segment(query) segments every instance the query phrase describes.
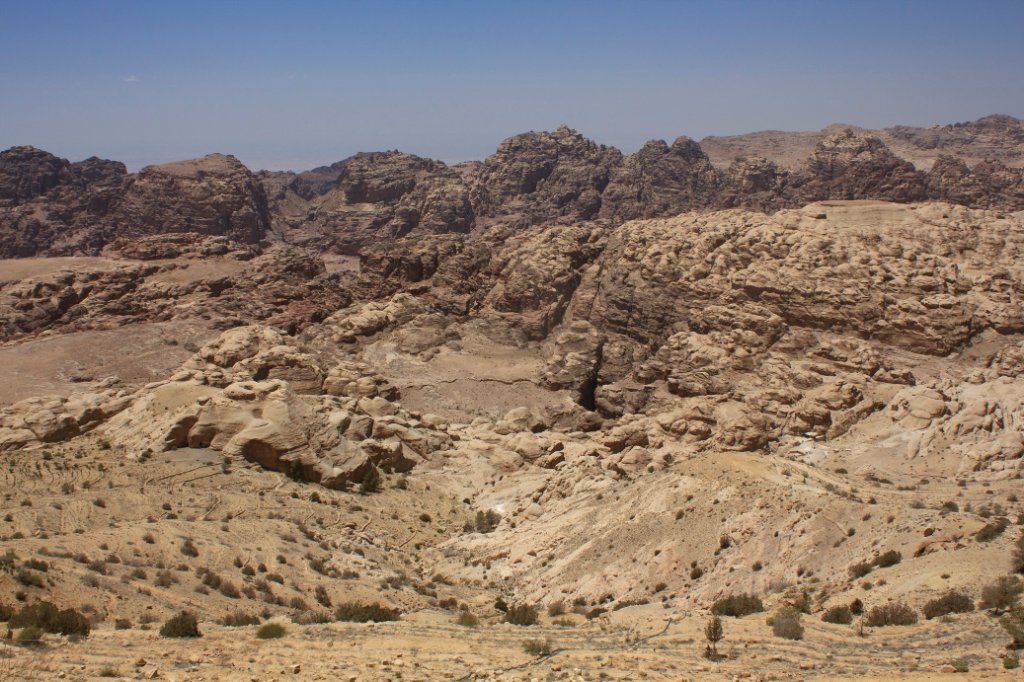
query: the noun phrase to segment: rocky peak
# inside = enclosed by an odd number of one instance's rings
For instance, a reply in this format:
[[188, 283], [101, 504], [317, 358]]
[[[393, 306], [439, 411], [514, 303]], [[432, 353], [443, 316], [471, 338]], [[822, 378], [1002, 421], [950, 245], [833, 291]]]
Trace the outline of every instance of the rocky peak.
[[474, 196], [474, 205], [479, 215], [492, 216], [507, 216], [526, 224], [531, 224], [562, 219], [585, 220], [596, 216], [601, 206], [601, 195], [608, 183], [612, 170], [621, 163], [622, 155], [618, 150], [598, 144], [563, 125], [554, 132], [531, 132], [509, 138], [502, 142], [495, 153], [484, 161], [479, 171]]
[[0, 153], [0, 205], [15, 205], [44, 194], [62, 181], [64, 173], [69, 164], [67, 160], [30, 146], [16, 146]]

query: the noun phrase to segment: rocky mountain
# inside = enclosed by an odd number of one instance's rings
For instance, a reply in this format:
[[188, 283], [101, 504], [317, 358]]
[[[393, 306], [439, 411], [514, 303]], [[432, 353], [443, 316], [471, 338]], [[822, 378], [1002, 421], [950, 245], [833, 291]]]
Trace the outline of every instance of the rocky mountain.
[[[564, 126], [551, 133], [530, 132], [507, 139], [482, 163], [450, 168], [443, 163], [396, 151], [360, 154], [334, 164], [302, 173], [262, 172], [255, 176], [234, 157], [218, 155], [147, 168], [130, 176], [120, 164], [93, 159], [73, 164], [32, 148], [16, 147], [0, 155], [0, 256], [97, 254], [111, 239], [181, 232], [227, 237], [240, 243], [255, 244], [267, 239], [337, 254], [356, 255], [369, 243], [419, 234], [465, 233], [497, 226], [512, 228], [599, 219], [613, 225], [629, 219], [671, 216], [685, 211], [740, 207], [769, 212], [829, 199], [877, 199], [901, 202], [945, 201], [972, 207], [1017, 210], [1024, 208], [1024, 170], [1016, 165], [1021, 144], [1019, 120], [991, 117], [948, 130], [949, 145], [933, 142], [939, 152], [927, 172], [895, 154], [882, 137], [847, 127], [816, 136], [801, 164], [781, 164], [767, 156], [733, 154], [729, 166], [721, 167], [723, 142], [705, 141], [716, 154], [713, 159], [699, 143], [681, 137], [671, 145], [654, 140], [630, 156], [596, 143]], [[901, 128], [898, 139], [924, 139]], [[971, 156], [981, 149], [993, 156], [981, 162]]]
[[997, 160], [1012, 168], [1024, 167], [1024, 121], [1010, 116], [992, 115], [974, 121], [923, 128], [904, 126], [871, 130], [843, 124], [833, 124], [818, 132], [765, 131], [733, 136], [710, 136], [701, 140], [701, 144], [717, 167], [726, 167], [736, 159], [751, 156], [766, 157], [781, 167], [793, 170], [797, 169], [820, 141], [830, 135], [848, 128], [860, 134], [878, 137], [899, 156], [913, 163], [918, 169], [927, 170], [942, 156], [958, 157], [971, 166], [986, 161]]
[[[36, 679], [107, 677], [131, 648], [135, 677], [187, 679], [319, 678], [518, 679], [538, 671], [557, 679], [674, 679], [713, 664], [715, 675], [837, 679], [952, 669], [951, 651], [986, 677], [1004, 674], [1021, 591], [1024, 453], [1024, 206], [1019, 168], [944, 156], [925, 172], [897, 155], [879, 138], [844, 129], [821, 138], [798, 168], [751, 156], [720, 168], [693, 139], [651, 143], [626, 156], [564, 128], [513, 137], [482, 163], [451, 166], [397, 151], [365, 154], [304, 173], [251, 173], [235, 158], [218, 155], [126, 173], [120, 164], [93, 159], [74, 164], [23, 146], [0, 155], [0, 349], [0, 454], [4, 479], [0, 614], [17, 624], [24, 606], [51, 600], [102, 633], [85, 640], [45, 634], [51, 658], [20, 647], [1, 659], [37, 666]], [[199, 617], [204, 638], [181, 645], [148, 630], [185, 609]], [[725, 620], [724, 658], [708, 661], [702, 637], [712, 613]], [[253, 620], [284, 627], [283, 639], [253, 647]], [[801, 627], [794, 640], [765, 619]]]
[[172, 233], [189, 233], [228, 237], [241, 243], [256, 244], [265, 237], [271, 223], [264, 189], [249, 170], [234, 157], [215, 154], [194, 160], [147, 167], [137, 174], [129, 175], [122, 163], [91, 158], [75, 164], [30, 147], [16, 147], [0, 153], [0, 257], [21, 257], [37, 255], [95, 255], [112, 240]]

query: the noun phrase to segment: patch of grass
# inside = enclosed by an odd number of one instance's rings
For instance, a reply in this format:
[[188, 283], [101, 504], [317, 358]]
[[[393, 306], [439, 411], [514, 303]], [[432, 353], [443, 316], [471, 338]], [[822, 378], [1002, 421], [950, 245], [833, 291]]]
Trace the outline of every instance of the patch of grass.
[[543, 657], [550, 656], [552, 652], [552, 646], [550, 640], [525, 640], [522, 645], [523, 651], [528, 654], [538, 657]]
[[236, 611], [225, 616], [220, 623], [227, 627], [241, 627], [257, 625], [260, 623], [260, 618], [256, 615], [247, 613], [240, 611]]

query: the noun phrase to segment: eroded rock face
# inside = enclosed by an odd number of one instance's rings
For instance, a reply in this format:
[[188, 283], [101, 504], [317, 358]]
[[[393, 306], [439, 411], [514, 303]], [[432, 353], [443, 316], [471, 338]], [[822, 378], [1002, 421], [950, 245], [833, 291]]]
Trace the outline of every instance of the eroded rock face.
[[135, 176], [128, 176], [122, 163], [92, 158], [75, 164], [31, 148], [19, 147], [2, 153], [0, 168], [0, 257], [19, 257], [41, 255], [94, 255], [115, 239], [135, 239], [150, 235], [184, 232], [227, 237], [237, 242], [255, 244], [264, 238], [270, 223], [263, 187], [235, 157], [216, 154], [199, 159], [148, 167]]
[[388, 400], [397, 394], [365, 365], [350, 363], [326, 373], [313, 357], [297, 348], [290, 338], [268, 327], [249, 326], [231, 330], [195, 354], [169, 381], [151, 384], [134, 396], [120, 414], [106, 422], [100, 432], [133, 452], [170, 450], [182, 447], [207, 448], [298, 478], [341, 489], [360, 480], [376, 467], [406, 472], [450, 444], [447, 435]]
[[474, 211], [469, 199], [469, 190], [459, 175], [443, 163], [401, 152], [362, 153], [331, 166], [296, 175], [284, 186], [278, 180], [271, 196], [279, 227], [289, 241], [319, 250], [340, 253], [356, 253], [363, 247], [374, 242], [421, 234], [469, 232], [474, 222]]
[[597, 144], [563, 125], [553, 132], [530, 132], [504, 140], [496, 152], [485, 160], [477, 173], [474, 203], [479, 215], [502, 219], [513, 224], [538, 224], [546, 222], [571, 222], [596, 218], [601, 209], [602, 195], [609, 182], [613, 169], [622, 163], [622, 154], [617, 150]]
[[70, 332], [88, 329], [102, 329], [125, 324], [190, 318], [215, 319], [226, 328], [258, 321], [296, 332], [352, 301], [348, 292], [326, 273], [323, 262], [307, 253], [288, 248], [274, 248], [258, 255], [255, 250], [221, 238], [201, 238], [193, 234], [117, 241], [111, 247], [111, 255], [130, 257], [95, 260], [78, 265], [72, 262], [25, 279], [0, 284], [0, 333], [7, 341], [44, 332]]
[[213, 154], [198, 159], [145, 167], [133, 180], [111, 219], [120, 227], [115, 233], [119, 238], [154, 234], [192, 232], [202, 234], [224, 236], [241, 243], [257, 243], [263, 239], [270, 225], [267, 202], [262, 185], [238, 159], [229, 155]]

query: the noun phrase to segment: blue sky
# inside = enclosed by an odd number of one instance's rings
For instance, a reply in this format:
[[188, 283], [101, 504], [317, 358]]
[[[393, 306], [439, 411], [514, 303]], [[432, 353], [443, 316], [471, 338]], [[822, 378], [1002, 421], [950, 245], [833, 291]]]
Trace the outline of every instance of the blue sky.
[[509, 135], [567, 124], [598, 141], [632, 152], [648, 139], [729, 134], [766, 129], [818, 129], [835, 121], [873, 127], [957, 122], [996, 112], [1024, 116], [1024, 1], [770, 1], [477, 1], [273, 2], [268, 0], [0, 1], [0, 148], [29, 143], [74, 160], [94, 155], [126, 161], [130, 167], [216, 152], [233, 153], [253, 168], [306, 168], [340, 159], [358, 151], [396, 148], [449, 161], [483, 158]]

